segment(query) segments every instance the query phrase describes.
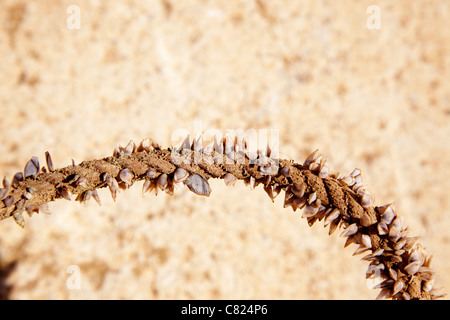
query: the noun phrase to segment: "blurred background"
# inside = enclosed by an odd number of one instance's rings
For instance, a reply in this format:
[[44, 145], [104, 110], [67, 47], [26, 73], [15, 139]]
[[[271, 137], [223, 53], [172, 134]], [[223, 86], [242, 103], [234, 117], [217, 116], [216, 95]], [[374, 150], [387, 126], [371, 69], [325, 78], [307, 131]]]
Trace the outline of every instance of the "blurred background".
[[[450, 257], [448, 229], [450, 225], [450, 124], [450, 37], [448, 1], [370, 1], [180, 0], [117, 1], [1, 0], [0, 5], [0, 175], [10, 178], [34, 155], [43, 160], [48, 149], [57, 167], [112, 155], [115, 145], [150, 137], [166, 148], [171, 144], [171, 133], [180, 128], [193, 133], [196, 120], [205, 129], [279, 130], [279, 156], [301, 162], [316, 148], [327, 157], [331, 171], [348, 174], [355, 168], [361, 168], [364, 182], [375, 197], [376, 206], [394, 202], [399, 213], [433, 258], [438, 287], [450, 288]], [[330, 237], [320, 222], [310, 228], [298, 212], [283, 208], [283, 195], [272, 203], [260, 186], [253, 191], [240, 182], [228, 189], [222, 181], [211, 181], [212, 193], [209, 198], [199, 197], [184, 188], [171, 197], [165, 194], [141, 196], [141, 182], [112, 200], [107, 189], [99, 191], [103, 204], [60, 201], [50, 204], [53, 215], [25, 216], [26, 226], [22, 231], [11, 218], [0, 222], [0, 298], [8, 299], [374, 299], [379, 292], [368, 288], [365, 278], [367, 263], [352, 255], [355, 245], [345, 248], [338, 231]]]

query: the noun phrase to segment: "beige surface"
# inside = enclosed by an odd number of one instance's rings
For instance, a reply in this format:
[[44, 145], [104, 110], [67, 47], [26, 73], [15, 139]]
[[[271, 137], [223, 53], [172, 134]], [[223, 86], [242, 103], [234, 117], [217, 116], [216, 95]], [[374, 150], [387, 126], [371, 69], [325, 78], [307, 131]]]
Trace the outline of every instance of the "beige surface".
[[[81, 30], [70, 30], [66, 27], [68, 0], [24, 1], [0, 0], [0, 129], [0, 174], [10, 178], [35, 154], [43, 161], [44, 152], [49, 149], [57, 166], [111, 155], [116, 144], [149, 137], [168, 147], [173, 130], [184, 128], [193, 133], [195, 121], [201, 121], [204, 129], [279, 129], [281, 157], [301, 161], [315, 148], [327, 155], [331, 170], [349, 174], [356, 166], [363, 170], [363, 178], [379, 205], [394, 201], [413, 234], [421, 236], [423, 244], [433, 256], [439, 286], [450, 288], [450, 257], [448, 229], [450, 225], [450, 141], [450, 92], [448, 84], [450, 77], [450, 1], [188, 1], [75, 1], [81, 10]], [[11, 219], [0, 222], [0, 254], [3, 295], [13, 299], [40, 298], [159, 299], [163, 298], [266, 299], [373, 299], [379, 291], [368, 289], [364, 277], [367, 264], [352, 256], [354, 247], [343, 249], [343, 240], [336, 233], [330, 238], [320, 223], [310, 229], [298, 213], [282, 208], [282, 196], [273, 205], [260, 187], [253, 191], [241, 184], [227, 189], [221, 181], [213, 181], [210, 198], [198, 197], [184, 189], [172, 197], [165, 195], [141, 197], [141, 184], [121, 193], [114, 204], [107, 190], [101, 190], [102, 208], [93, 201], [84, 205], [62, 201], [51, 204], [53, 215], [26, 217], [26, 229], [20, 230]], [[375, 4], [381, 8], [381, 30], [369, 30], [366, 25], [368, 5]], [[79, 266], [81, 273], [81, 289], [67, 289], [68, 266]]]

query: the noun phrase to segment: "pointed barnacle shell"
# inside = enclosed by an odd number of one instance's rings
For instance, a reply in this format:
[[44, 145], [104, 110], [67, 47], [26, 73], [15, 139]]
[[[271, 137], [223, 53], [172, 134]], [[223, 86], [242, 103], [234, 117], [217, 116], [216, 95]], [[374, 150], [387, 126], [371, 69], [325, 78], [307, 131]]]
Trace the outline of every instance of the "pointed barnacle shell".
[[92, 196], [99, 206], [101, 206], [101, 200], [99, 196], [98, 192], [95, 188], [91, 193]]
[[431, 279], [427, 281], [426, 281], [423, 286], [423, 290], [427, 292], [430, 292], [433, 288], [435, 281], [435, 279]]
[[407, 240], [406, 238], [399, 240], [394, 246], [394, 250], [398, 250], [402, 249], [405, 244], [406, 244]]
[[253, 190], [255, 188], [256, 184], [256, 180], [252, 175], [250, 178], [250, 188]]
[[25, 221], [24, 219], [21, 211], [16, 210], [13, 214], [14, 221], [15, 221], [17, 225], [18, 225], [22, 228], [26, 227], [25, 226]]
[[124, 149], [124, 153], [125, 155], [129, 155], [135, 152], [136, 148], [136, 147], [135, 143], [131, 140], [130, 140], [126, 147]]
[[411, 250], [413, 247], [415, 243], [418, 239], [418, 237], [406, 237], [406, 244], [404, 245], [404, 249], [407, 250]]
[[372, 224], [372, 222], [370, 218], [367, 214], [363, 214], [360, 219], [360, 222], [362, 226], [366, 227]]
[[[113, 156], [117, 158], [119, 158], [124, 155], [123, 146], [122, 148], [119, 144], [114, 150], [113, 152]], [[75, 165], [73, 160], [72, 158], [73, 164], [74, 165]]]
[[136, 150], [138, 152], [147, 151], [145, 152], [150, 152], [152, 148], [151, 143], [151, 139], [147, 138], [142, 140]]
[[313, 162], [309, 164], [308, 169], [314, 172], [318, 172], [320, 169], [320, 164], [316, 162]]
[[391, 268], [389, 268], [389, 275], [393, 280], [397, 281], [398, 277], [398, 272], [395, 270]]
[[392, 241], [396, 242], [400, 237], [400, 230], [396, 227], [395, 226], [391, 226], [389, 230], [389, 236]]
[[365, 208], [367, 208], [371, 206], [373, 202], [373, 198], [372, 197], [369, 193], [366, 193], [362, 196], [361, 201], [361, 205]]
[[306, 186], [307, 185], [303, 184], [294, 183], [293, 188], [292, 186], [291, 190], [293, 194], [300, 198], [303, 197], [306, 190]]
[[84, 177], [80, 177], [76, 180], [76, 184], [81, 187], [83, 187], [83, 188], [87, 186], [87, 179]]
[[319, 174], [319, 178], [326, 178], [329, 174], [330, 170], [328, 166], [324, 165], [320, 168]]
[[54, 170], [54, 168], [51, 156], [49, 152], [47, 150], [45, 153], [45, 157], [48, 170], [51, 172], [55, 171]]
[[390, 279], [387, 279], [383, 281], [373, 287], [373, 289], [389, 288], [390, 287], [395, 283], [394, 280]]
[[380, 235], [385, 235], [389, 233], [389, 228], [387, 224], [383, 222], [379, 222], [381, 223], [378, 223], [377, 228], [379, 236]]
[[0, 191], [0, 201], [5, 199], [9, 194], [10, 190], [9, 192], [9, 189], [5, 188], [1, 188]]
[[403, 269], [410, 275], [412, 275], [417, 273], [418, 272], [421, 265], [420, 261], [415, 261], [410, 263]]
[[157, 186], [160, 190], [164, 191], [166, 188], [168, 184], [168, 178], [167, 174], [162, 174], [158, 177], [157, 182]]
[[361, 237], [361, 243], [364, 247], [371, 248], [372, 245], [370, 236], [366, 234], [362, 234]]
[[329, 231], [329, 235], [333, 234], [334, 232], [337, 228], [339, 224], [339, 219], [335, 219], [337, 220], [333, 220], [330, 224]]
[[274, 199], [281, 193], [282, 189], [282, 187], [280, 185], [276, 184], [274, 184], [273, 189], [273, 197]]
[[398, 215], [392, 222], [391, 227], [395, 227], [396, 228], [400, 231], [402, 231], [402, 217], [398, 217]]
[[226, 185], [228, 186], [232, 186], [236, 183], [237, 179], [233, 174], [229, 173], [225, 174], [225, 175], [223, 179]]
[[363, 246], [365, 245], [360, 245], [355, 251], [353, 254], [353, 256], [358, 255], [367, 251], [371, 249], [370, 248]]
[[393, 292], [392, 294], [394, 295], [401, 291], [404, 287], [404, 282], [402, 281], [396, 281], [393, 286]]
[[375, 300], [383, 300], [388, 299], [391, 295], [391, 290], [390, 290], [386, 288], [382, 290], [381, 290], [377, 297], [376, 296]]
[[67, 188], [63, 187], [62, 187], [58, 189], [58, 192], [61, 197], [67, 200], [71, 201], [70, 193], [69, 192]]
[[199, 174], [193, 174], [184, 181], [184, 182], [189, 189], [193, 192], [198, 195], [205, 196], [209, 196], [211, 192], [211, 189], [207, 180], [205, 177]]
[[122, 170], [121, 170], [119, 174], [120, 179], [128, 186], [132, 185], [132, 179], [134, 178], [134, 174], [127, 168]]
[[40, 168], [39, 161], [37, 157], [32, 157], [31, 160], [29, 160], [25, 166], [24, 171], [24, 175], [25, 179], [30, 176], [33, 177], [39, 173]]
[[362, 183], [361, 170], [357, 168], [349, 175], [351, 176], [355, 179], [355, 183]]
[[89, 191], [84, 192], [82, 197], [82, 201], [83, 203], [89, 201], [91, 199], [92, 195], [92, 191], [88, 190]]
[[3, 179], [3, 186], [5, 189], [9, 189], [11, 185], [10, 184], [7, 178], [6, 179], [6, 175]]
[[376, 209], [379, 214], [381, 214], [381, 220], [387, 224], [390, 224], [396, 216], [395, 209], [392, 203], [390, 204], [378, 207]]
[[150, 192], [153, 190], [155, 185], [154, 184], [152, 180], [145, 180], [144, 185], [143, 183], [142, 193], [143, 197], [145, 193]]
[[14, 176], [12, 180], [12, 183], [11, 183], [13, 187], [17, 187], [20, 182], [24, 180], [23, 175], [23, 173], [21, 172], [17, 172]]
[[290, 166], [284, 166], [280, 171], [280, 172], [283, 176], [288, 177], [290, 173]]
[[344, 183], [348, 186], [353, 186], [355, 183], [355, 181], [354, 177], [350, 176], [346, 176], [344, 177], [340, 179], [339, 178], [339, 182], [343, 182]]
[[3, 200], [4, 205], [7, 207], [11, 207], [15, 202], [14, 198], [12, 195], [7, 197]]
[[358, 231], [358, 227], [356, 223], [353, 223], [346, 228], [341, 235], [341, 236], [346, 237], [353, 235]]
[[274, 199], [272, 186], [268, 185], [265, 185], [264, 188], [264, 190], [268, 195], [272, 202], [274, 202]]
[[311, 205], [306, 205], [303, 211], [303, 217], [307, 218], [312, 217], [319, 211], [318, 208], [315, 207]]
[[303, 166], [309, 167], [309, 165], [317, 159], [319, 155], [318, 156], [318, 152], [319, 150], [317, 149], [311, 153], [306, 159], [303, 164]]
[[189, 174], [186, 170], [181, 168], [177, 168], [174, 173], [173, 175], [173, 179], [175, 183], [179, 183], [182, 182], [188, 178]]
[[333, 221], [339, 217], [340, 213], [341, 212], [337, 209], [333, 209], [328, 215], [325, 219], [324, 221], [324, 225], [325, 227]]
[[49, 214], [48, 215], [52, 213], [49, 208], [48, 204], [46, 203], [44, 203], [39, 206], [39, 212], [41, 212], [45, 214]]
[[316, 192], [314, 192], [310, 194], [308, 198], [308, 203], [311, 204], [317, 199], [317, 195]]
[[146, 173], [146, 176], [151, 179], [157, 178], [158, 174], [155, 168], [149, 168]]

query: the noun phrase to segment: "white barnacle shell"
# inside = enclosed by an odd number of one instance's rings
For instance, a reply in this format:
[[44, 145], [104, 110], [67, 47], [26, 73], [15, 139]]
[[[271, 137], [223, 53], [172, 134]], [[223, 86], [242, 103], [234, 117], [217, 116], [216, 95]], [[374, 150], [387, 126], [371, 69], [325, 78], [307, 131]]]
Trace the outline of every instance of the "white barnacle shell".
[[383, 222], [379, 222], [381, 223], [378, 223], [377, 228], [379, 236], [380, 235], [384, 235], [388, 234], [389, 230], [389, 228], [387, 224]]
[[1, 188], [0, 191], [0, 201], [4, 200], [9, 194], [10, 190], [7, 188]]
[[362, 183], [361, 170], [357, 168], [355, 169], [354, 169], [352, 173], [350, 175], [355, 178], [355, 183], [360, 184], [358, 183]]
[[320, 209], [309, 204], [307, 205], [306, 205], [303, 211], [303, 217], [308, 218], [313, 217], [319, 210]]
[[423, 290], [427, 292], [430, 292], [432, 289], [434, 285], [435, 281], [435, 279], [431, 279], [427, 281], [426, 281], [423, 286]]
[[303, 197], [304, 194], [306, 190], [306, 186], [307, 185], [303, 184], [294, 183], [293, 187], [291, 189], [292, 193], [294, 193], [294, 195], [300, 198]]
[[101, 206], [101, 201], [97, 190], [95, 188], [91, 193], [92, 196], [99, 206]]
[[198, 195], [205, 196], [209, 196], [211, 192], [211, 189], [207, 180], [203, 175], [197, 174], [195, 173], [187, 178], [184, 182], [187, 187], [193, 192]]
[[127, 185], [130, 186], [132, 183], [132, 179], [134, 178], [134, 174], [127, 168], [122, 170], [121, 170], [119, 174], [120, 179]]
[[45, 155], [47, 167], [50, 172], [53, 172], [54, 170], [53, 162], [50, 154], [47, 150], [45, 153]]
[[124, 153], [125, 155], [129, 155], [135, 152], [136, 148], [136, 147], [135, 143], [131, 140], [130, 140], [126, 147], [124, 149]]
[[280, 171], [280, 172], [283, 176], [288, 177], [290, 173], [290, 166], [284, 166]]
[[419, 261], [414, 261], [410, 263], [403, 269], [410, 275], [412, 275], [418, 272], [420, 267], [421, 267], [421, 262]]
[[177, 168], [174, 173], [173, 179], [175, 183], [179, 183], [182, 182], [188, 178], [189, 174], [186, 170], [181, 168]]
[[14, 221], [15, 221], [17, 225], [18, 225], [22, 228], [26, 227], [25, 226], [25, 221], [23, 217], [22, 212], [18, 210], [16, 210], [13, 214]]
[[396, 281], [394, 284], [393, 288], [393, 292], [392, 294], [394, 295], [401, 291], [404, 287], [404, 282], [402, 281]]
[[372, 223], [370, 218], [369, 215], [365, 214], [364, 213], [360, 219], [360, 221], [361, 225], [366, 227], [370, 225], [372, 224], [370, 223]]
[[149, 168], [146, 173], [146, 176], [151, 179], [153, 179], [157, 177], [158, 175], [157, 170], [153, 168]]
[[355, 184], [355, 180], [354, 177], [353, 177], [349, 175], [350, 176], [346, 176], [340, 179], [339, 180], [339, 181], [344, 183], [349, 186], [353, 186]]
[[319, 178], [323, 178], [322, 179], [327, 177], [330, 171], [330, 170], [328, 166], [324, 164], [325, 165], [321, 166], [319, 173]]
[[10, 196], [6, 197], [3, 201], [5, 206], [7, 207], [11, 207], [14, 203], [14, 198], [13, 196]]
[[318, 153], [319, 150], [317, 149], [311, 153], [306, 159], [303, 164], [304, 166], [309, 167], [309, 165], [315, 161], [318, 157], [319, 156]]
[[400, 228], [399, 230], [396, 226], [392, 225], [389, 229], [389, 236], [391, 240], [395, 242], [399, 239], [401, 235], [400, 234]]
[[250, 178], [250, 188], [253, 190], [255, 188], [256, 184], [256, 180], [252, 175]]
[[310, 194], [308, 198], [308, 203], [311, 204], [317, 199], [317, 195], [316, 192], [314, 192]]
[[361, 237], [361, 243], [364, 247], [369, 248], [371, 248], [372, 244], [371, 241], [370, 236], [366, 234], [362, 234]]
[[165, 190], [168, 185], [168, 178], [167, 174], [164, 173], [159, 176], [157, 180], [157, 187], [163, 191]]
[[339, 210], [335, 208], [328, 214], [324, 221], [324, 226], [326, 226], [339, 217], [340, 213], [340, 211]]
[[21, 172], [17, 172], [13, 177], [12, 181], [11, 183], [13, 187], [17, 186], [20, 182], [24, 180], [23, 175], [23, 173]]
[[367, 208], [371, 206], [373, 202], [373, 199], [371, 195], [367, 192], [361, 198], [361, 205], [365, 208]]
[[237, 179], [233, 174], [229, 173], [225, 174], [225, 175], [223, 179], [225, 183], [227, 186], [231, 186], [235, 184], [237, 180]]
[[356, 223], [353, 223], [346, 228], [341, 235], [343, 237], [347, 237], [353, 235], [358, 231], [358, 227]]
[[151, 151], [153, 147], [152, 148], [152, 143], [151, 139], [147, 138], [142, 140], [136, 150], [137, 152], [141, 152], [144, 151], [149, 152]]
[[80, 177], [76, 180], [76, 184], [81, 187], [86, 187], [87, 183], [87, 179], [84, 177]]
[[67, 200], [71, 201], [70, 193], [67, 188], [63, 187], [62, 186], [59, 190], [58, 188], [58, 192], [61, 197]]
[[47, 203], [44, 203], [39, 206], [39, 210], [38, 211], [48, 215], [52, 213], [49, 208], [49, 207]]
[[30, 176], [33, 177], [39, 173], [40, 168], [39, 161], [37, 157], [32, 157], [31, 160], [29, 160], [25, 166], [24, 171], [24, 175], [25, 179]]

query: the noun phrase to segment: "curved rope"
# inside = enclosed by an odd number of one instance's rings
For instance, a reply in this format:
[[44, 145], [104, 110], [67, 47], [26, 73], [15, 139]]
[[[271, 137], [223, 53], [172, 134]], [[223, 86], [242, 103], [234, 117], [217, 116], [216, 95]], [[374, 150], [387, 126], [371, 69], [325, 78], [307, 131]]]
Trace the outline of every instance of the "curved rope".
[[353, 243], [359, 245], [354, 254], [367, 253], [362, 259], [370, 262], [365, 278], [381, 278], [381, 282], [373, 288], [381, 289], [377, 299], [434, 299], [442, 297], [434, 287], [434, 273], [430, 266], [432, 256], [427, 256], [420, 244], [416, 243], [417, 237], [408, 237], [408, 228], [404, 226], [393, 205], [372, 206], [373, 198], [362, 183], [360, 170], [356, 169], [349, 175], [344, 177], [331, 173], [322, 156], [315, 151], [301, 164], [288, 160], [270, 158], [270, 147], [267, 156], [258, 158], [246, 151], [245, 141], [225, 139], [215, 143], [213, 148], [198, 150], [188, 142], [183, 143], [184, 147], [164, 149], [150, 139], [145, 139], [137, 147], [132, 141], [125, 147], [117, 147], [111, 157], [83, 162], [59, 169], [54, 169], [50, 154], [46, 152], [47, 168], [40, 166], [38, 158], [34, 157], [26, 164], [24, 171], [16, 174], [11, 183], [5, 178], [0, 193], [0, 220], [13, 217], [18, 225], [24, 227], [23, 211], [31, 215], [35, 212], [49, 213], [48, 203], [61, 198], [71, 200], [71, 195], [75, 195], [77, 201], [84, 202], [93, 197], [100, 205], [97, 189], [108, 187], [114, 200], [120, 189], [126, 189], [137, 181], [144, 180], [143, 193], [161, 190], [173, 195], [175, 184], [183, 183], [197, 195], [210, 196], [209, 178], [222, 178], [227, 185], [232, 185], [238, 180], [242, 180], [253, 189], [260, 184], [272, 200], [285, 190], [284, 207], [290, 207], [294, 210], [303, 209], [302, 215], [311, 227], [315, 222], [324, 220], [324, 225], [329, 227], [329, 235], [339, 228], [343, 228], [342, 236], [346, 238], [345, 247]]

